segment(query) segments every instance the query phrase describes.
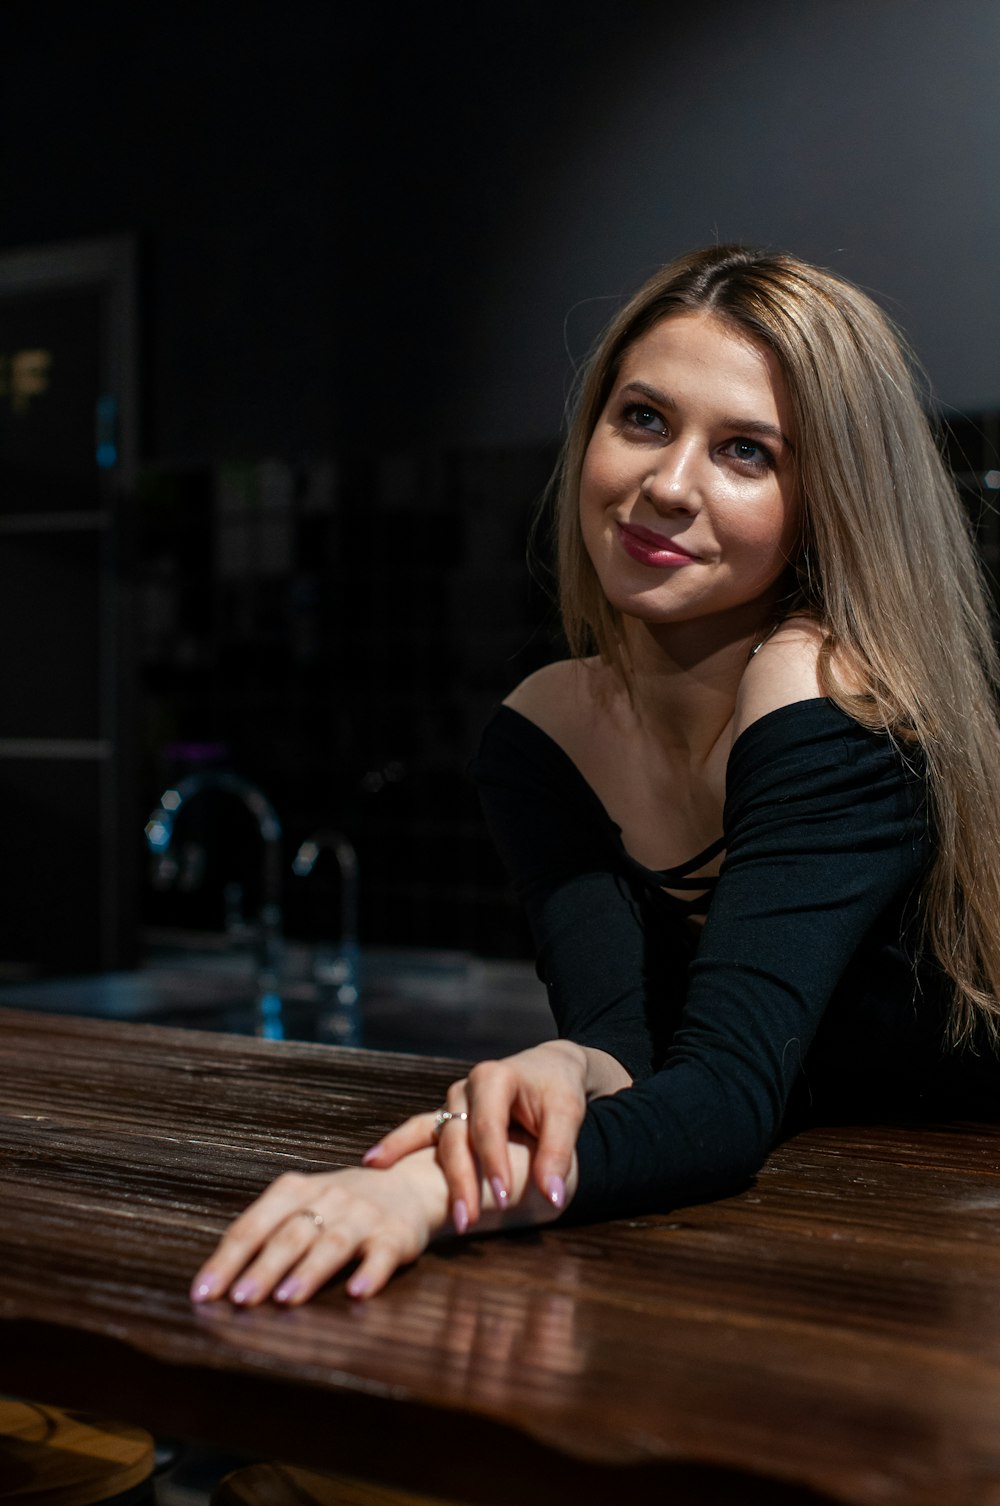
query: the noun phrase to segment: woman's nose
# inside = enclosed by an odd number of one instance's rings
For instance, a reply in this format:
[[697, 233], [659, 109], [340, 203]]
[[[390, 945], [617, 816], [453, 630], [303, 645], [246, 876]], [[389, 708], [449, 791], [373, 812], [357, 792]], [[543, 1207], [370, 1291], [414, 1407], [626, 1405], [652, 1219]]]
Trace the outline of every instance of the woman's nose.
[[667, 512], [697, 510], [701, 497], [697, 455], [694, 446], [676, 442], [661, 450], [655, 458], [641, 485], [642, 493], [657, 510]]

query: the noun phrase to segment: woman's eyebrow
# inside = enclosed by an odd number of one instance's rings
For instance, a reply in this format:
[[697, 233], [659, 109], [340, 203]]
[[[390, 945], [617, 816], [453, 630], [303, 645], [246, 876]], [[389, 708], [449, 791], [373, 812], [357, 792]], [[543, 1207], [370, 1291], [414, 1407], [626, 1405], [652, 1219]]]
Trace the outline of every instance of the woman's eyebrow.
[[676, 409], [676, 401], [665, 393], [644, 382], [636, 380], [631, 380], [624, 385], [623, 392], [633, 391], [641, 394], [662, 407], [672, 411]]
[[729, 416], [723, 416], [720, 421], [721, 427], [737, 429], [746, 434], [768, 437], [786, 446], [790, 451], [794, 452], [794, 447], [789, 439], [777, 426], [761, 421]]

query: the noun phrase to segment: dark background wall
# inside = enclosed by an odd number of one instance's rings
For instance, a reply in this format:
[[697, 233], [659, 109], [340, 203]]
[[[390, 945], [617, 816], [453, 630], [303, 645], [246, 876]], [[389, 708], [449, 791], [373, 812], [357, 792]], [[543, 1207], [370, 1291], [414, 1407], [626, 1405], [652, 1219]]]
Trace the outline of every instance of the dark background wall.
[[570, 354], [580, 356], [614, 299], [670, 254], [719, 236], [780, 245], [830, 264], [881, 294], [910, 331], [944, 402], [980, 410], [1000, 403], [1000, 299], [994, 249], [1000, 236], [1000, 114], [995, 107], [1000, 8], [986, 0], [709, 0], [698, 6], [640, 0], [621, 8], [586, 0], [514, 0], [500, 8], [446, 1], [365, 7], [328, 0], [252, 0], [152, 5], [5, 0], [0, 16], [0, 246], [129, 229], [140, 236], [145, 260], [147, 458], [182, 461], [318, 453], [362, 434], [384, 451], [416, 443], [547, 441], [558, 428]]
[[[523, 533], [552, 459], [573, 370], [619, 298], [669, 255], [716, 238], [781, 246], [830, 265], [874, 291], [909, 331], [942, 406], [954, 417], [1000, 409], [996, 65], [1000, 50], [1000, 7], [983, 0], [707, 0], [697, 7], [660, 2], [354, 5], [285, 0], [138, 5], [120, 0], [6, 0], [0, 10], [0, 250], [116, 233], [135, 235], [140, 255], [142, 470], [135, 506], [140, 801], [146, 803], [212, 746], [271, 792], [293, 837], [328, 819], [350, 826], [363, 851], [369, 935], [507, 950], [524, 947], [461, 774], [479, 723], [512, 682], [558, 649], [543, 601], [524, 573]], [[149, 895], [149, 917], [172, 918], [163, 896]], [[405, 770], [365, 800], [387, 766]]]

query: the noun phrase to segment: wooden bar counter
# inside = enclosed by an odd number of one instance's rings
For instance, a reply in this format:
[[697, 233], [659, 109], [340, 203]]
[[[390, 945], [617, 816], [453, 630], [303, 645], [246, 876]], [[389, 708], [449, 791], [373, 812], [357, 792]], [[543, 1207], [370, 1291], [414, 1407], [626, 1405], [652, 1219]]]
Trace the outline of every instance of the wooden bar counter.
[[439, 1103], [455, 1062], [0, 1010], [0, 1390], [119, 1416], [158, 1431], [491, 1506], [602, 1502], [840, 1502], [860, 1506], [1000, 1506], [1000, 1127], [976, 1125], [810, 1131], [779, 1148], [753, 1188], [736, 1197], [663, 1217], [441, 1244], [370, 1303], [351, 1303], [339, 1281], [299, 1311], [191, 1306], [187, 1285], [227, 1221], [278, 1173], [348, 1164], [407, 1112]]

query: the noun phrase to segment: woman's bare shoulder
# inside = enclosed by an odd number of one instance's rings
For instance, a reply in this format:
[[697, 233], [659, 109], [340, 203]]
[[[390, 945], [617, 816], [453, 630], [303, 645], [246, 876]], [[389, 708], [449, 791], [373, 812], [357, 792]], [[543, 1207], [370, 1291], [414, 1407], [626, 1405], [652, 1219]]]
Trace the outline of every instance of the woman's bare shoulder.
[[602, 677], [603, 668], [598, 661], [568, 659], [547, 665], [527, 677], [505, 699], [504, 704], [524, 716], [558, 741], [563, 741], [593, 704], [596, 691], [596, 681]]
[[826, 635], [820, 625], [808, 617], [793, 617], [784, 622], [761, 645], [751, 658], [743, 675], [738, 692], [733, 725], [733, 739], [761, 717], [783, 706], [824, 696], [819, 674], [820, 653]]

